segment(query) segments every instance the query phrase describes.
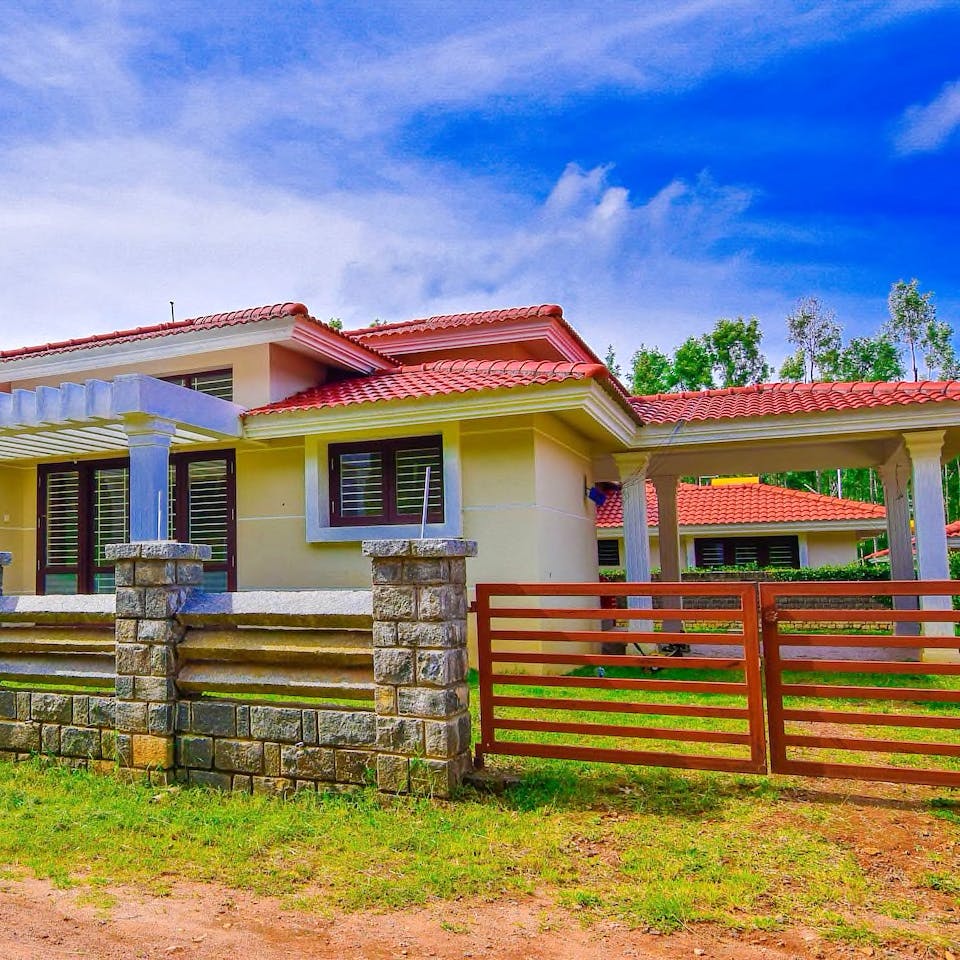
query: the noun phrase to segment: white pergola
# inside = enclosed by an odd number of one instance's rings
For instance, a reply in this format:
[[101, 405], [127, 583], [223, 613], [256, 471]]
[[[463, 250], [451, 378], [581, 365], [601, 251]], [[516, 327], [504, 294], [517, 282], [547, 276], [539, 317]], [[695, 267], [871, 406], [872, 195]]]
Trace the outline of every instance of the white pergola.
[[[916, 545], [916, 569], [920, 580], [950, 579], [941, 463], [960, 454], [960, 403], [950, 401], [760, 416], [746, 416], [644, 424], [631, 451], [614, 455], [622, 486], [625, 553], [627, 580], [641, 582], [651, 579], [645, 481], [654, 485], [658, 501], [661, 574], [665, 581], [680, 581], [681, 561], [677, 511], [677, 484], [681, 476], [775, 473], [787, 470], [828, 470], [853, 467], [876, 467], [883, 485], [892, 579], [915, 579], [914, 538]], [[923, 629], [928, 636], [953, 634], [952, 623], [929, 623]], [[925, 597], [922, 601], [924, 608], [935, 609], [950, 605], [950, 597]]]
[[72, 457], [128, 450], [130, 462], [130, 535], [132, 540], [164, 539], [168, 521], [169, 485], [169, 458], [171, 447], [214, 442], [241, 436], [241, 406], [142, 374], [119, 375], [110, 381], [96, 380], [0, 392], [0, 462]]

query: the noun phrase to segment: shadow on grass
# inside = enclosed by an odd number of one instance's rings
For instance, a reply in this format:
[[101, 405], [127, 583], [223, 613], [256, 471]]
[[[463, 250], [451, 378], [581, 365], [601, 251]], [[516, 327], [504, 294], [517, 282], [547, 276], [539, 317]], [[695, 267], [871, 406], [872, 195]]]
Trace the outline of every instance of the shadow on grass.
[[778, 798], [780, 792], [765, 776], [747, 780], [736, 776], [676, 771], [651, 767], [624, 768], [620, 767], [601, 768], [597, 765], [568, 763], [564, 764], [547, 762], [513, 771], [519, 775], [520, 782], [507, 789], [500, 802], [509, 808], [524, 811], [543, 809], [644, 813], [694, 820], [715, 816], [730, 804], [748, 797]]

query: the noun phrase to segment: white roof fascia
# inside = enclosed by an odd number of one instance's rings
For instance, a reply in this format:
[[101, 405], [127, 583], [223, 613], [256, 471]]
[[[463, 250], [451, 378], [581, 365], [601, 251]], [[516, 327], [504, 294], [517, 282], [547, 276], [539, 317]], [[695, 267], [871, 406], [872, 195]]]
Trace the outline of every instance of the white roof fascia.
[[652, 452], [665, 445], [675, 448], [689, 445], [734, 443], [752, 440], [773, 440], [786, 441], [803, 438], [818, 438], [829, 439], [877, 433], [898, 434], [909, 431], [960, 425], [960, 403], [953, 401], [932, 401], [921, 404], [907, 404], [877, 408], [861, 408], [855, 411], [793, 414], [668, 423], [642, 426], [637, 430], [636, 448]]
[[0, 382], [13, 382], [24, 380], [44, 379], [83, 372], [95, 372], [105, 367], [134, 365], [141, 363], [239, 348], [291, 339], [297, 318], [291, 315], [226, 326], [178, 330], [156, 335], [145, 335], [143, 339], [118, 342], [103, 342], [35, 356], [29, 355], [0, 360]]
[[[766, 535], [814, 533], [859, 532], [884, 532], [886, 528], [885, 518], [867, 518], [860, 520], [802, 521], [755, 523], [751, 524], [743, 523], [689, 525], [679, 524], [680, 535], [699, 536], [718, 536], [736, 533], [755, 535]], [[623, 536], [623, 527], [596, 527], [598, 537], [616, 537]], [[647, 527], [650, 534], [659, 534], [658, 525], [651, 525]]]

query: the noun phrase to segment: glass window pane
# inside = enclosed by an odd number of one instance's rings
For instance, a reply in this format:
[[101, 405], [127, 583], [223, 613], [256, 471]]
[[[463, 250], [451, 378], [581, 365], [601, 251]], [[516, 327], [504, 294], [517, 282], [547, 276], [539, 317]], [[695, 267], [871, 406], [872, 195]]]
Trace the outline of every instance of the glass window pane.
[[340, 474], [339, 494], [340, 500], [340, 515], [346, 517], [374, 517], [384, 514], [383, 464], [381, 451], [375, 450], [341, 454], [339, 458]]
[[188, 486], [188, 499], [187, 540], [192, 543], [209, 545], [212, 549], [212, 562], [226, 562], [228, 558], [229, 532], [230, 521], [228, 495], [228, 465], [225, 459], [219, 458], [210, 460], [192, 461], [187, 466]]
[[45, 559], [46, 565], [77, 565], [79, 558], [79, 472], [75, 471], [48, 473], [46, 480], [46, 516]]
[[125, 543], [129, 541], [129, 488], [127, 467], [95, 469], [93, 480], [93, 559], [95, 564], [100, 565], [106, 562], [105, 549], [108, 544]]
[[433, 514], [442, 509], [442, 468], [440, 451], [436, 446], [401, 449], [395, 452], [396, 489], [395, 496], [396, 513], [420, 517], [422, 513], [427, 468], [430, 467], [429, 511]]
[[228, 575], [226, 571], [215, 571], [205, 570], [203, 576], [203, 585], [202, 589], [207, 592], [227, 592], [228, 588]]
[[77, 574], [67, 574], [47, 574], [44, 578], [44, 593], [48, 595], [75, 595], [78, 591], [78, 578]]

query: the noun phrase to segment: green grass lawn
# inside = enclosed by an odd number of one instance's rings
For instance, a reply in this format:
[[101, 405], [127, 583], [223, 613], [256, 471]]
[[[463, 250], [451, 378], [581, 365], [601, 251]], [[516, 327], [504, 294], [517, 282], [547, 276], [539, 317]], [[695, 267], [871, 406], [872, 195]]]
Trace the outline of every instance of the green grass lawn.
[[[80, 888], [109, 904], [108, 886], [128, 883], [161, 893], [177, 879], [217, 882], [283, 898], [288, 905], [319, 911], [398, 908], [457, 897], [489, 899], [538, 892], [577, 912], [586, 922], [604, 917], [665, 931], [708, 920], [728, 927], [773, 929], [792, 924], [810, 925], [829, 936], [864, 944], [908, 939], [947, 942], [938, 931], [918, 930], [916, 902], [934, 896], [960, 910], [957, 851], [960, 840], [960, 791], [876, 788], [907, 803], [908, 813], [880, 803], [874, 814], [902, 827], [904, 817], [913, 818], [923, 852], [909, 876], [892, 884], [887, 873], [872, 871], [857, 845], [858, 829], [846, 823], [861, 807], [809, 796], [807, 781], [531, 759], [489, 760], [518, 771], [520, 782], [500, 797], [467, 789], [455, 801], [383, 796], [368, 788], [349, 793], [302, 794], [288, 801], [177, 788], [159, 790], [53, 766], [41, 760], [0, 764], [0, 858], [8, 878], [26, 872]], [[603, 691], [603, 696], [624, 696], [624, 691]], [[537, 694], [537, 687], [510, 691]]]

